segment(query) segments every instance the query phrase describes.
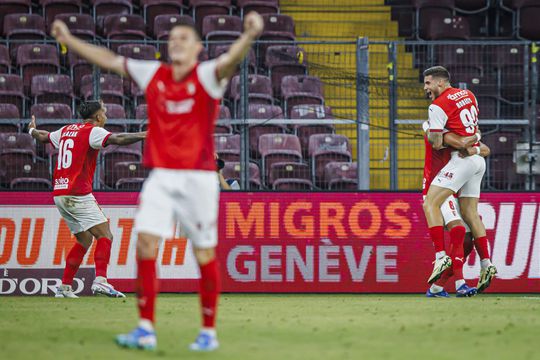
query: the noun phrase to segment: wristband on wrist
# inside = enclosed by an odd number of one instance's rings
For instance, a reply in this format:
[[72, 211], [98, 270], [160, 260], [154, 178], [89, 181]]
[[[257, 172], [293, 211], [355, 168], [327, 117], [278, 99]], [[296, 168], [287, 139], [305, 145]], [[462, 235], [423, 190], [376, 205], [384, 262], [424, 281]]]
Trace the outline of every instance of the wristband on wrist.
[[36, 128], [29, 128], [28, 134], [29, 133], [31, 136], [32, 134], [35, 129]]
[[480, 133], [476, 133], [475, 136], [477, 137], [477, 141], [480, 141], [481, 139], [481, 137]]
[[481, 151], [480, 147], [476, 146], [478, 147], [475, 147], [476, 151], [476, 154], [479, 155], [480, 155]]

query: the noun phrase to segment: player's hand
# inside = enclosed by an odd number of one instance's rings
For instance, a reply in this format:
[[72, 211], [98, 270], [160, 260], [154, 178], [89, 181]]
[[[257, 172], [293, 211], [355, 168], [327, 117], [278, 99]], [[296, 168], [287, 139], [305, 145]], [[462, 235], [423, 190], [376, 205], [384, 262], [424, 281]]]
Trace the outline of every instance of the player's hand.
[[147, 131], [144, 131], [140, 133], [143, 138], [146, 139], [147, 137]]
[[262, 16], [256, 12], [252, 11], [245, 16], [244, 23], [244, 29], [245, 33], [254, 39], [258, 37], [262, 32], [264, 28], [264, 22]]
[[51, 32], [51, 34], [57, 41], [58, 42], [62, 44], [66, 44], [67, 40], [71, 34], [69, 30], [69, 29], [65, 23], [59, 20], [55, 20], [52, 25]]
[[459, 155], [462, 159], [463, 158], [477, 154], [476, 149], [473, 147], [469, 147], [469, 148], [461, 150], [459, 153]]
[[36, 128], [36, 124], [35, 117], [36, 116], [32, 115], [31, 120], [28, 126], [28, 130], [33, 129], [31, 128], [35, 129]]

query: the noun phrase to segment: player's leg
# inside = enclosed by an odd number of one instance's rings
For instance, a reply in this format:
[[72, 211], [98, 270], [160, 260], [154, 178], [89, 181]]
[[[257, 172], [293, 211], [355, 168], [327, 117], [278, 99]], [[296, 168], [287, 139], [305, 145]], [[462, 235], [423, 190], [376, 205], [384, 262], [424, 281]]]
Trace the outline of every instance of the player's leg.
[[59, 298], [78, 298], [73, 292], [72, 286], [73, 280], [93, 240], [93, 236], [87, 231], [83, 231], [73, 235], [78, 239], [68, 253], [66, 259], [66, 263], [63, 274], [62, 281], [62, 285], [58, 287], [55, 296]]
[[479, 292], [483, 292], [490, 284], [497, 272], [496, 267], [491, 263], [487, 237], [485, 227], [478, 213], [478, 205], [480, 194], [481, 181], [485, 171], [485, 159], [475, 156], [470, 159], [477, 165], [478, 170], [475, 174], [463, 187], [460, 193], [459, 204], [464, 220], [471, 227], [472, 234], [475, 239], [475, 244], [481, 263], [481, 271], [477, 287]]
[[159, 242], [161, 238], [167, 238], [173, 235], [173, 204], [175, 200], [171, 195], [169, 187], [177, 186], [176, 179], [170, 177], [167, 171], [159, 169], [152, 171], [149, 177], [145, 182], [140, 197], [140, 203], [135, 220], [135, 230], [138, 234], [137, 245], [137, 303], [139, 311], [139, 324], [131, 333], [118, 335], [115, 340], [120, 346], [148, 350], [156, 349], [157, 341], [154, 327], [155, 319], [155, 309], [158, 286], [156, 271], [156, 259], [158, 251]]
[[219, 192], [217, 174], [210, 172], [190, 172], [186, 178], [188, 184], [185, 188], [182, 195], [176, 203], [175, 210], [176, 217], [180, 221], [180, 225], [186, 233], [194, 248], [194, 254], [199, 266], [201, 275], [199, 291], [201, 307], [202, 326], [196, 341], [190, 345], [190, 349], [196, 351], [211, 351], [217, 349], [219, 345], [216, 332], [216, 320], [218, 301], [220, 290], [220, 275], [218, 262], [216, 257]]

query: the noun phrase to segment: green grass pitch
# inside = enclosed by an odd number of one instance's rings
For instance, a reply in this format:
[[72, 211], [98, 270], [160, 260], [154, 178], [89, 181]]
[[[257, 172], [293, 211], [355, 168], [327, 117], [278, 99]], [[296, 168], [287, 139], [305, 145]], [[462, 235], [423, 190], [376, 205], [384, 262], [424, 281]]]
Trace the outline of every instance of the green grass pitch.
[[121, 300], [98, 297], [85, 297], [77, 300], [40, 297], [0, 297], [0, 359], [30, 359], [34, 360], [57, 359], [259, 359], [456, 359], [540, 359], [540, 295], [484, 295], [466, 299], [428, 299], [420, 295], [222, 295], [218, 328], [221, 347], [216, 353], [190, 353], [187, 347], [197, 334], [199, 322], [199, 307], [197, 295], [163, 295], [159, 297], [157, 319], [158, 349], [153, 352], [120, 349], [112, 342], [115, 334], [128, 331], [136, 324], [137, 316], [133, 294]]

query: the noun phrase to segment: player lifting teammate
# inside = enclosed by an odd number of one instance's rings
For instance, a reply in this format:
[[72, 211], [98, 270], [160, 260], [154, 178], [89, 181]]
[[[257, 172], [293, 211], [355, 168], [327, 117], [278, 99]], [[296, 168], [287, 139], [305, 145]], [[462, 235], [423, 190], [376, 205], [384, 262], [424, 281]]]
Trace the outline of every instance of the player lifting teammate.
[[[424, 211], [428, 224], [431, 238], [438, 250], [444, 242], [444, 222], [441, 207], [448, 197], [458, 193], [461, 212], [464, 220], [470, 226], [481, 261], [481, 272], [477, 288], [480, 293], [487, 288], [496, 273], [496, 268], [491, 264], [485, 228], [478, 214], [478, 201], [480, 194], [481, 181], [485, 171], [485, 160], [480, 155], [481, 149], [478, 143], [481, 137], [478, 131], [478, 107], [476, 99], [471, 91], [454, 88], [450, 85], [450, 75], [444, 67], [436, 66], [424, 71], [424, 89], [432, 102], [429, 108], [429, 128], [427, 132], [428, 141], [437, 151], [443, 148], [443, 132], [448, 131], [462, 137], [464, 148], [462, 155], [456, 150], [451, 153], [451, 158], [434, 178], [428, 191], [424, 203]], [[436, 281], [451, 265], [455, 275], [462, 272], [464, 257], [463, 242], [466, 230], [463, 226], [458, 226], [451, 233], [451, 256], [446, 255], [445, 250], [437, 251], [437, 257], [432, 274], [429, 279], [430, 283]], [[476, 291], [463, 283], [458, 292], [471, 295]]]
[[99, 150], [109, 145], [127, 145], [143, 140], [146, 136], [146, 132], [113, 134], [102, 128], [107, 120], [106, 108], [101, 101], [89, 101], [81, 104], [79, 108], [79, 115], [84, 119], [82, 123], [67, 125], [56, 131], [50, 133], [43, 130], [37, 130], [34, 115], [29, 126], [29, 133], [37, 140], [43, 143], [50, 143], [59, 151], [53, 178], [53, 191], [54, 201], [60, 213], [77, 240], [67, 256], [66, 263], [61, 286], [57, 288], [56, 297], [77, 298], [72, 289], [73, 279], [88, 249], [95, 238], [97, 242], [94, 255], [96, 277], [92, 285], [91, 289], [94, 294], [102, 294], [112, 297], [126, 297], [107, 282], [107, 269], [109, 261], [113, 237], [107, 219], [101, 210], [92, 194], [92, 184]]
[[149, 127], [144, 157], [145, 165], [153, 169], [142, 190], [139, 209], [135, 221], [135, 227], [138, 234], [137, 251], [138, 304], [140, 315], [139, 324], [131, 333], [117, 336], [117, 341], [121, 346], [154, 349], [157, 343], [154, 328], [155, 301], [157, 292], [156, 261], [159, 239], [173, 236], [173, 225], [178, 221], [193, 245], [195, 257], [200, 267], [200, 294], [203, 323], [199, 335], [190, 348], [196, 351], [210, 351], [218, 347], [215, 325], [220, 279], [215, 250], [217, 243], [217, 223], [219, 188], [214, 157], [213, 131], [218, 112], [219, 102], [225, 90], [227, 82], [247, 54], [253, 42], [263, 30], [263, 20], [259, 14], [252, 12], [244, 17], [244, 33], [233, 43], [228, 52], [213, 60], [198, 63], [197, 58], [203, 46], [195, 28], [188, 24], [179, 24], [170, 30], [168, 44], [168, 52], [172, 64], [168, 65], [157, 61], [144, 61], [124, 58], [115, 54], [106, 48], [90, 45], [71, 35], [65, 24], [58, 20], [53, 23], [52, 34], [58, 41], [90, 62], [108, 71], [131, 77], [145, 93], [148, 106]]

